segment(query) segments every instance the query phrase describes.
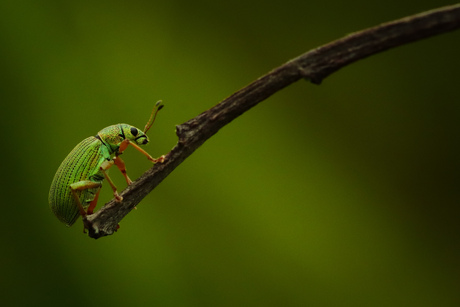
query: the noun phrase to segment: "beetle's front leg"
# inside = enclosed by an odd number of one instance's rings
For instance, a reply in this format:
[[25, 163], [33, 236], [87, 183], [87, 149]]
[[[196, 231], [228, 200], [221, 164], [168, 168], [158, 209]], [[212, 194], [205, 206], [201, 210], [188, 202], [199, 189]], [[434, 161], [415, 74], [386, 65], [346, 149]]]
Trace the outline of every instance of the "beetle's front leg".
[[138, 145], [134, 142], [133, 142], [128, 139], [124, 139], [120, 145], [118, 152], [120, 154], [124, 153], [123, 152], [127, 147], [129, 145], [133, 146], [136, 149], [147, 157], [148, 159], [149, 160], [154, 163], [159, 163], [157, 162], [163, 163], [165, 160], [165, 155], [162, 156], [157, 159], [156, 159], [152, 157], [144, 150]]
[[114, 164], [114, 161], [112, 160], [108, 161], [105, 161], [101, 164], [100, 169], [102, 172], [106, 180], [107, 180], [111, 187], [113, 191], [113, 194], [116, 200], [120, 202], [121, 201], [124, 199], [118, 194], [117, 189], [110, 177], [108, 175], [106, 171], [107, 170]]

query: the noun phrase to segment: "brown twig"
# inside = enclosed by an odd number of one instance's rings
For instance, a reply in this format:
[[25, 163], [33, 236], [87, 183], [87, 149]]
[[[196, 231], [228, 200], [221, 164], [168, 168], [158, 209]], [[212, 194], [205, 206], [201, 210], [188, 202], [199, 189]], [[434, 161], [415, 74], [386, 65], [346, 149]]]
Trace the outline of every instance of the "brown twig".
[[167, 155], [164, 163], [159, 163], [147, 171], [136, 181], [120, 194], [123, 198], [123, 202], [110, 201], [96, 213], [88, 216], [84, 219], [85, 226], [89, 232], [89, 236], [96, 239], [100, 237], [113, 234], [119, 222], [149, 193], [181, 163], [208, 139], [224, 126], [240, 115], [278, 91], [302, 78], [309, 80], [313, 83], [318, 84], [329, 75], [343, 67], [358, 60], [391, 48], [460, 28], [460, 4], [457, 4], [422, 13], [384, 24], [352, 34], [308, 52], [290, 61], [266, 74], [224, 100], [215, 106], [192, 119], [176, 127], [176, 132], [179, 138], [178, 143]]

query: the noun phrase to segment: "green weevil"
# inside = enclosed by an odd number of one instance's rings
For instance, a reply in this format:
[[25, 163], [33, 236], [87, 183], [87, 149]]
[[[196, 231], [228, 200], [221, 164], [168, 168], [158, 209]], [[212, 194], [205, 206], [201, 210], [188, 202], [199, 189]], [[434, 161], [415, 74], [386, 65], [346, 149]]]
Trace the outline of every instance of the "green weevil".
[[49, 206], [58, 219], [69, 227], [75, 223], [79, 216], [84, 217], [88, 214], [92, 214], [96, 206], [100, 190], [104, 179], [110, 184], [116, 201], [121, 201], [122, 197], [118, 194], [117, 189], [108, 175], [109, 169], [114, 163], [124, 176], [128, 185], [132, 183], [126, 172], [125, 164], [120, 156], [129, 144], [143, 154], [153, 163], [164, 162], [164, 156], [157, 159], [153, 158], [138, 145], [146, 145], [149, 141], [146, 134], [155, 120], [157, 113], [163, 106], [159, 100], [155, 105], [150, 118], [143, 131], [128, 124], [118, 124], [107, 127], [98, 132], [95, 136], [88, 137], [81, 142], [71, 151], [58, 168], [51, 185], [49, 193]]

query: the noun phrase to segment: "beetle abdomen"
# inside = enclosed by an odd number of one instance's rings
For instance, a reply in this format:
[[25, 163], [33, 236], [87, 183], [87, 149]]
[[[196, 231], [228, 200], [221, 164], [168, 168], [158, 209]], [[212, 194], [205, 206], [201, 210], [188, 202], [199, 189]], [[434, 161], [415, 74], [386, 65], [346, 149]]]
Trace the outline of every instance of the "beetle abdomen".
[[[51, 209], [61, 222], [65, 223], [69, 227], [76, 221], [80, 215], [79, 209], [71, 191], [70, 185], [77, 182], [85, 180], [90, 180], [96, 182], [102, 182], [104, 177], [98, 174], [100, 164], [106, 159], [101, 148], [101, 142], [95, 137], [89, 137], [78, 144], [69, 154], [60, 165], [56, 173], [52, 182], [49, 194], [49, 204]], [[78, 190], [76, 192], [82, 205], [86, 209], [90, 203], [94, 198], [98, 188], [90, 188], [92, 189]]]

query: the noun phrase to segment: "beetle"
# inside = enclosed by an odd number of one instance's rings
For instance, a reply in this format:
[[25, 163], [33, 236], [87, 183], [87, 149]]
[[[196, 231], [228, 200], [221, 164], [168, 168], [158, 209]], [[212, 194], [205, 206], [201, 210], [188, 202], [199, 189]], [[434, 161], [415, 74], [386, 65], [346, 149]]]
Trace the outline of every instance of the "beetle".
[[69, 227], [75, 223], [79, 216], [85, 217], [87, 215], [92, 214], [96, 206], [102, 184], [105, 178], [113, 190], [113, 195], [118, 202], [123, 198], [118, 194], [117, 189], [108, 175], [109, 168], [115, 164], [125, 178], [128, 185], [132, 183], [126, 172], [125, 164], [120, 156], [126, 148], [130, 145], [142, 153], [153, 163], [164, 163], [165, 155], [157, 159], [153, 158], [139, 146], [148, 144], [149, 140], [146, 134], [155, 120], [158, 111], [162, 109], [163, 105], [159, 100], [155, 105], [149, 120], [143, 131], [133, 126], [126, 124], [117, 124], [104, 128], [95, 135], [87, 138], [82, 141], [68, 154], [59, 167], [52, 181], [49, 193], [49, 206], [58, 219]]

